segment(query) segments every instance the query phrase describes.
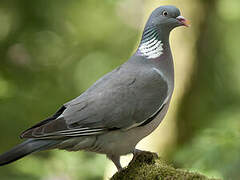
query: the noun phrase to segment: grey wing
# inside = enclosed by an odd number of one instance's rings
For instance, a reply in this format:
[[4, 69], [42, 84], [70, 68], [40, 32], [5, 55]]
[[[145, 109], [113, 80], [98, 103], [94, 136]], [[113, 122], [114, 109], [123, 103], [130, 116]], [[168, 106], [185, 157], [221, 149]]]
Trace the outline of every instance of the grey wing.
[[98, 81], [84, 93], [80, 96], [66, 104], [62, 108], [62, 112], [59, 112], [57, 117], [47, 121], [34, 126], [23, 133], [22, 137], [26, 138], [57, 138], [98, 134], [117, 129], [127, 129], [135, 127], [148, 122], [155, 115], [160, 111], [168, 95], [168, 87], [167, 83], [160, 75], [153, 71], [139, 70], [129, 73], [128, 70], [123, 68], [124, 69], [118, 69], [108, 74]]

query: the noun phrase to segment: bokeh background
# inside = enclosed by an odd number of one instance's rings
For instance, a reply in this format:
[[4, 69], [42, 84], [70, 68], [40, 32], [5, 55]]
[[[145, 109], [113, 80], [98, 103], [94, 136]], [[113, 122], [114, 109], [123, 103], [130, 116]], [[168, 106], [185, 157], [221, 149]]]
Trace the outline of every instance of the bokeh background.
[[[175, 5], [181, 9], [183, 15], [191, 21], [191, 28], [178, 28], [171, 33], [171, 42], [175, 66], [176, 86], [170, 109], [167, 116], [158, 129], [139, 144], [139, 148], [158, 152], [163, 157], [174, 166], [200, 172], [211, 177], [217, 177], [231, 180], [240, 179], [240, 60], [239, 37], [240, 27], [240, 0], [171, 0], [167, 1], [155, 0], [61, 0], [40, 0], [36, 1], [24, 0], [1, 0], [0, 9], [0, 153], [4, 152], [21, 141], [18, 136], [23, 130], [54, 113], [62, 104], [77, 96], [85, 90], [101, 76], [126, 61], [136, 49], [145, 22], [151, 11], [161, 5], [170, 4]], [[0, 179], [9, 180], [96, 180], [111, 177], [112, 170], [116, 171], [111, 162], [107, 160], [105, 156], [92, 153], [80, 152], [71, 153], [62, 151], [50, 151], [32, 155], [8, 166], [0, 167]]]

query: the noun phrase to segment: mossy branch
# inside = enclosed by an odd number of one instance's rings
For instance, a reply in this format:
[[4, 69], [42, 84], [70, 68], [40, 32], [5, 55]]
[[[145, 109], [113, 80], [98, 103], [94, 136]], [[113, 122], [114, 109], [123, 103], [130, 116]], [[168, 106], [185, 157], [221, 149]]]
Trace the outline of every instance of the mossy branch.
[[208, 178], [198, 173], [192, 172], [186, 171], [188, 170], [176, 169], [169, 165], [163, 160], [157, 156], [157, 154], [149, 152], [141, 152], [134, 156], [133, 160], [129, 163], [128, 167], [125, 168], [121, 171], [116, 173], [111, 179], [112, 180], [218, 180], [213, 178]]

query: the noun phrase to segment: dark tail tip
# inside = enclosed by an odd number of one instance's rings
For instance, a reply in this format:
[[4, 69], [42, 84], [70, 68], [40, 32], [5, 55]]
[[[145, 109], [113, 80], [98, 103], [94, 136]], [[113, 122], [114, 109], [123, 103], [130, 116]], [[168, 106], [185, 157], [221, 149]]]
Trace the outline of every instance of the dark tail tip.
[[37, 140], [29, 139], [11, 149], [10, 151], [3, 153], [5, 154], [0, 155], [0, 166], [6, 165], [24, 157], [36, 151], [39, 151], [47, 149], [52, 145], [56, 144], [56, 141], [46, 140]]
[[2, 166], [8, 164], [17, 160], [31, 153], [32, 151], [29, 149], [28, 144], [30, 143], [28, 140], [24, 142], [23, 143], [16, 146], [9, 151], [4, 153], [5, 154], [0, 155], [0, 166]]

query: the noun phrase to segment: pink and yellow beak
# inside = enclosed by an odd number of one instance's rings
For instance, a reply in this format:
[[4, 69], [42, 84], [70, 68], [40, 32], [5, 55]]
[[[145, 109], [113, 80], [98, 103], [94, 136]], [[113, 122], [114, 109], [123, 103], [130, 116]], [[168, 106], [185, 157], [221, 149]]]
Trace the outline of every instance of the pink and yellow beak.
[[190, 25], [190, 21], [188, 20], [182, 16], [179, 16], [175, 18], [183, 25], [187, 27], [191, 26]]

